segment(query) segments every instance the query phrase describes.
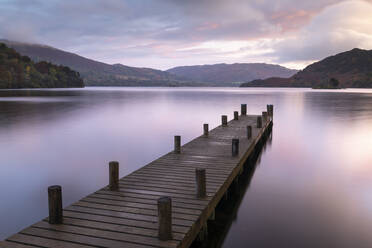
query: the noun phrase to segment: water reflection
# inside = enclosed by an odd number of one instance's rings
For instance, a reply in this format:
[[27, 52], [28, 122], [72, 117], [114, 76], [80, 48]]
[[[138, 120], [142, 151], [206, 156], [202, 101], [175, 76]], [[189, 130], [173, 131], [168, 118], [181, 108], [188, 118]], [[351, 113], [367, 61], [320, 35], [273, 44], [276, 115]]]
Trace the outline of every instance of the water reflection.
[[219, 88], [215, 89], [117, 88], [89, 88], [76, 90], [58, 90], [0, 91], [0, 196], [2, 200], [0, 208], [0, 240], [47, 215], [47, 200], [46, 189], [48, 185], [59, 184], [63, 185], [64, 206], [107, 184], [107, 163], [111, 160], [118, 160], [121, 164], [121, 176], [125, 175], [172, 149], [173, 134], [182, 134], [182, 141], [186, 142], [202, 133], [202, 123], [210, 123], [210, 129], [218, 125], [222, 114], [228, 114], [229, 120], [242, 103], [248, 103], [248, 113], [261, 113], [268, 103], [274, 104], [274, 123], [272, 137], [268, 141], [247, 191], [241, 199], [240, 207], [236, 211], [236, 219], [232, 221], [225, 238], [217, 243], [223, 247], [372, 247], [372, 237], [368, 234], [372, 227], [372, 130], [372, 90], [315, 91], [307, 89], [241, 89]]
[[256, 170], [260, 163], [260, 159], [266, 148], [268, 140], [272, 140], [272, 133], [271, 131], [264, 141], [256, 146], [256, 152], [249, 157], [244, 165], [244, 171], [238, 178], [238, 180], [232, 183], [228, 190], [228, 198], [223, 198], [217, 206], [215, 210], [215, 220], [208, 220], [208, 236], [206, 240], [196, 239], [190, 248], [215, 248], [222, 247], [231, 226], [237, 219], [237, 214], [246, 192], [249, 188], [252, 179]]

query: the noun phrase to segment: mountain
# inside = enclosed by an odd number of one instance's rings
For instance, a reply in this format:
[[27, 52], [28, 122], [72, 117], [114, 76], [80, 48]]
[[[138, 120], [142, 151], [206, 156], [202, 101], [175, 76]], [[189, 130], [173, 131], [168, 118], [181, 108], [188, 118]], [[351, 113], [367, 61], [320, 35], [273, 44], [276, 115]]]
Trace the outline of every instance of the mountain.
[[83, 81], [80, 77], [79, 73], [72, 70], [68, 67], [55, 65], [48, 62], [42, 61], [35, 63], [27, 56], [23, 56], [11, 48], [7, 47], [4, 43], [0, 43], [0, 88], [3, 89], [26, 88], [55, 88], [78, 87], [84, 87]]
[[325, 88], [372, 88], [372, 50], [365, 50], [356, 48], [351, 50], [328, 57], [320, 61], [307, 66], [304, 70], [300, 71], [291, 77], [289, 78], [272, 78], [264, 80], [257, 80], [242, 84], [241, 87], [302, 87]]
[[268, 64], [260, 63], [236, 63], [234, 64], [222, 64], [206, 65], [184, 66], [172, 68], [166, 71], [176, 75], [182, 77], [188, 78], [194, 81], [212, 83], [222, 84], [231, 83], [239, 83], [249, 81], [256, 79], [263, 79], [271, 77], [290, 77], [298, 71], [293, 70], [277, 65]]
[[68, 66], [74, 70], [78, 71], [84, 80], [85, 84], [89, 86], [167, 86], [190, 85], [196, 84], [188, 80], [177, 76], [164, 71], [147, 68], [141, 68], [131, 67], [119, 64], [112, 65], [96, 61], [68, 52], [45, 45], [33, 44], [4, 40], [0, 40], [0, 42], [4, 43], [13, 48], [18, 52], [23, 55], [29, 56], [33, 61], [47, 61], [56, 64]]

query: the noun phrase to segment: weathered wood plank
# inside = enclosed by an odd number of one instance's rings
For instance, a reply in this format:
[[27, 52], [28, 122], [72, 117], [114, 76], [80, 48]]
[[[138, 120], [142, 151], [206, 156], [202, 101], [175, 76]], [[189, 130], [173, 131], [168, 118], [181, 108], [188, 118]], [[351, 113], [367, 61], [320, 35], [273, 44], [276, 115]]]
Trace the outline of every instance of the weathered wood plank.
[[105, 230], [95, 229], [70, 225], [52, 225], [46, 222], [42, 221], [31, 226], [34, 227], [52, 231], [69, 233], [87, 236], [93, 236], [98, 238], [114, 240], [137, 244], [146, 245], [152, 245], [166, 248], [177, 247], [178, 242], [174, 240], [166, 241], [161, 241], [156, 237], [151, 237], [140, 235], [136, 235], [116, 232]]
[[37, 247], [56, 248], [67, 248], [65, 247], [74, 248], [88, 248], [95, 247], [97, 246], [79, 244], [70, 242], [67, 242], [60, 240], [46, 238], [32, 235], [27, 235], [20, 233], [14, 235], [7, 239], [9, 241], [13, 242], [17, 242], [25, 244], [33, 245]]
[[[120, 248], [124, 247], [131, 248], [140, 248], [149, 247], [148, 245], [144, 245], [127, 242], [120, 241], [109, 239], [97, 238], [95, 234], [95, 237], [77, 234], [64, 232], [53, 230], [42, 229], [38, 228], [31, 227], [21, 231], [22, 234], [26, 234], [52, 240], [56, 240], [69, 242], [81, 245], [89, 245], [97, 247], [101, 247]], [[65, 247], [70, 247], [70, 245], [66, 245]]]
[[[147, 229], [157, 230], [157, 223], [152, 223], [141, 221], [130, 220], [126, 219], [113, 217], [109, 215], [99, 215], [92, 213], [87, 212], [71, 211], [65, 210], [64, 212], [64, 216], [77, 219], [87, 220], [101, 222], [105, 223], [116, 224], [130, 227], [134, 227], [138, 228]], [[173, 230], [177, 233], [185, 234], [188, 230], [190, 228], [183, 226], [174, 226]]]

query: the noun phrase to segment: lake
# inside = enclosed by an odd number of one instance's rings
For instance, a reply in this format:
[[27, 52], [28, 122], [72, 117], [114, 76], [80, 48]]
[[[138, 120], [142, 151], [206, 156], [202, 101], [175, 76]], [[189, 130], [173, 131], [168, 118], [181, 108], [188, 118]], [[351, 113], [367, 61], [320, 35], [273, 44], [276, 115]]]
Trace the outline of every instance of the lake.
[[274, 104], [274, 125], [270, 143], [264, 150], [248, 187], [235, 211], [233, 220], [222, 243], [222, 247], [372, 247], [372, 153], [372, 90], [329, 90], [258, 88], [92, 88], [83, 89], [27, 90], [0, 90], [0, 240], [47, 216], [47, 186], [55, 184], [62, 184], [64, 207], [108, 184], [108, 161], [115, 160], [120, 161], [120, 176], [124, 176], [173, 149], [173, 136], [179, 134], [184, 144], [202, 133], [202, 123], [208, 123], [212, 129], [220, 124], [221, 114], [227, 114], [231, 120], [234, 110], [240, 110], [240, 103], [248, 104], [248, 114], [258, 114], [266, 109], [266, 104]]

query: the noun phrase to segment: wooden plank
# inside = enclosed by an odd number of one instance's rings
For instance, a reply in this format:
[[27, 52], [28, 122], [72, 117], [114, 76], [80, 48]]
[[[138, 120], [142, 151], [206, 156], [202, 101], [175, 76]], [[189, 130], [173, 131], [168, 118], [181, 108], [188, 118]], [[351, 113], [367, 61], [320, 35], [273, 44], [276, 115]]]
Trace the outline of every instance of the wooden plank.
[[[89, 196], [96, 198], [105, 199], [130, 203], [133, 203], [138, 204], [136, 203], [151, 205], [155, 205], [157, 206], [155, 201], [146, 199], [132, 197], [124, 196], [120, 196], [108, 194], [104, 194], [96, 193], [92, 195]], [[172, 202], [174, 209], [180, 208], [187, 209], [196, 210], [200, 210], [204, 209], [204, 206], [197, 204], [191, 204], [187, 203], [181, 202], [174, 201], [176, 202]]]
[[[21, 233], [44, 238], [46, 239], [62, 241], [74, 243], [78, 245], [89, 245], [97, 247], [118, 248], [126, 247], [127, 248], [140, 248], [149, 247], [148, 245], [144, 245], [127, 242], [119, 241], [110, 239], [106, 239], [89, 236], [77, 234], [45, 229], [31, 227], [23, 230]], [[66, 245], [65, 247], [70, 247], [70, 245]]]
[[0, 241], [0, 247], [3, 248], [34, 248], [38, 246], [25, 245], [25, 244], [18, 243], [7, 241]]
[[174, 240], [166, 241], [161, 241], [157, 238], [140, 235], [135, 235], [104, 230], [81, 227], [70, 225], [52, 225], [43, 221], [31, 226], [34, 227], [52, 231], [59, 232], [69, 233], [93, 237], [111, 240], [122, 241], [130, 243], [145, 245], [150, 245], [167, 248], [177, 247], [178, 242]]
[[[157, 210], [157, 205], [155, 204], [146, 204], [136, 203], [125, 201], [109, 200], [100, 198], [92, 197], [94, 196], [89, 196], [84, 198], [80, 201], [85, 202], [99, 203], [103, 204], [116, 206], [129, 207], [152, 210], [156, 212]], [[201, 211], [199, 210], [185, 208], [179, 207], [172, 207], [173, 213], [177, 213], [195, 215], [200, 215]]]
[[[133, 175], [126, 177], [126, 179], [130, 179], [147, 180], [147, 179], [151, 180], [151, 178], [154, 182], [157, 181], [168, 182], [170, 186], [171, 185], [174, 185], [174, 183], [179, 184], [190, 184], [190, 188], [191, 187], [193, 183], [192, 182], [190, 179], [182, 178], [183, 179], [176, 178], [178, 179], [172, 178], [167, 178], [156, 176], [157, 175], [150, 176], [146, 174], [145, 175], [141, 174], [135, 174], [137, 175]], [[220, 186], [223, 182], [218, 182], [210, 180], [209, 179], [209, 184], [212, 185], [216, 186]]]
[[[146, 228], [157, 228], [157, 217], [153, 216], [144, 215], [128, 213], [109, 210], [101, 209], [97, 209], [72, 205], [68, 207], [65, 210], [70, 211], [93, 214], [118, 218], [124, 219], [129, 223], [134, 223], [135, 226], [140, 226]], [[192, 221], [185, 220], [181, 219], [175, 219], [175, 217], [173, 221], [174, 225], [185, 226], [187, 226], [192, 225]]]
[[[96, 229], [101, 230], [107, 230], [116, 232], [120, 233], [124, 233], [152, 237], [157, 238], [158, 236], [158, 231], [153, 229], [140, 228], [136, 227], [128, 226], [120, 224], [116, 224], [98, 221], [95, 221], [83, 219], [78, 219], [64, 216], [64, 224], [69, 225], [84, 227]], [[183, 234], [174, 231], [173, 235], [173, 239], [176, 240], [182, 240], [184, 236]]]
[[[151, 229], [157, 231], [157, 223], [152, 223], [140, 221], [131, 220], [120, 218], [113, 217], [108, 215], [98, 215], [93, 213], [85, 212], [71, 211], [65, 210], [64, 212], [64, 216], [77, 219], [87, 220], [101, 222], [105, 223], [116, 224], [125, 226], [132, 227], [147, 229]], [[179, 233], [184, 234], [188, 231], [189, 227], [179, 226], [174, 226], [173, 229], [175, 233]]]
[[14, 235], [7, 239], [8, 241], [31, 245], [38, 247], [55, 248], [86, 248], [97, 247], [95, 246], [68, 242], [60, 240], [46, 238], [32, 235], [29, 235], [20, 233]]
[[[126, 213], [130, 214], [134, 214], [150, 216], [155, 217], [156, 222], [157, 220], [157, 210], [152, 210], [137, 208], [132, 208], [112, 205], [108, 205], [100, 203], [96, 203], [80, 201], [76, 203], [71, 206], [77, 206], [91, 208], [96, 209], [109, 210], [113, 211]], [[173, 216], [176, 219], [190, 220], [193, 221], [197, 220], [198, 216], [199, 215], [190, 215], [186, 214], [174, 213]]]

